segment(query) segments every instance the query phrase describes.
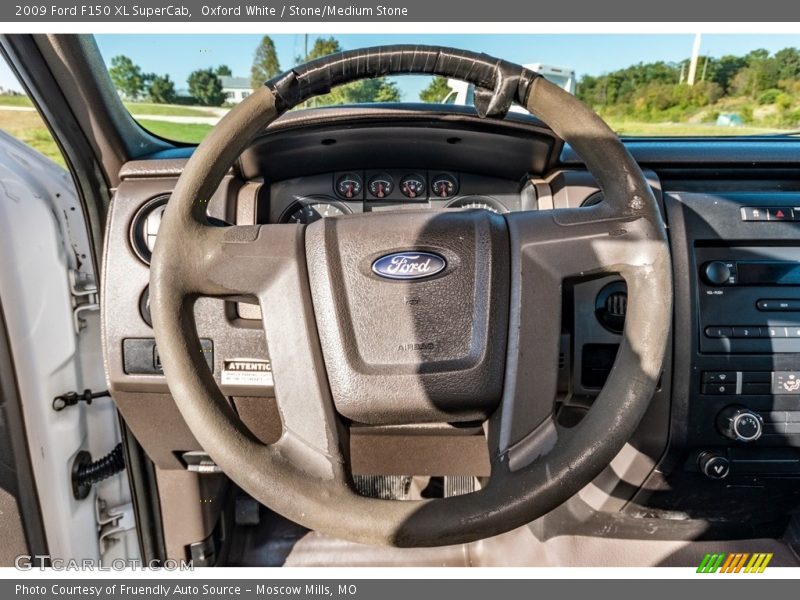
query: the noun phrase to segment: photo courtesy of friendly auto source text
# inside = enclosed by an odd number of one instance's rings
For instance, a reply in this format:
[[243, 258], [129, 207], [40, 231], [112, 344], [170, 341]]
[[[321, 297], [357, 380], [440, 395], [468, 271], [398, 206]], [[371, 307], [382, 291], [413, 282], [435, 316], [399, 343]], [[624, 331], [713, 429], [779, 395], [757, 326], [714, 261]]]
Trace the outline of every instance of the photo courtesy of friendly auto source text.
[[0, 537], [0, 588], [17, 598], [366, 598], [509, 595], [599, 590], [667, 597], [715, 585], [724, 595], [751, 594], [750, 586], [780, 586], [800, 573], [800, 23], [796, 8], [773, 1], [717, 7], [687, 3], [547, 4], [418, 2], [152, 2], [51, 0], [0, 5]]

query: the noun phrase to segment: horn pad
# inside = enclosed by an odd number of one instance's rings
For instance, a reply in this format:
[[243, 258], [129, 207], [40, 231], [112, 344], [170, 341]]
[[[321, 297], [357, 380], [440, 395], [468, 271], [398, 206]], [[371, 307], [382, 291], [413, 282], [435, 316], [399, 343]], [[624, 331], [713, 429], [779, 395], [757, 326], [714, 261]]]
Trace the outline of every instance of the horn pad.
[[445, 211], [404, 210], [390, 213], [367, 213], [319, 220], [306, 228], [306, 254], [315, 313], [332, 394], [339, 413], [355, 422], [375, 424], [472, 421], [485, 419], [498, 405], [503, 386], [509, 307], [509, 238], [504, 218], [487, 210]]

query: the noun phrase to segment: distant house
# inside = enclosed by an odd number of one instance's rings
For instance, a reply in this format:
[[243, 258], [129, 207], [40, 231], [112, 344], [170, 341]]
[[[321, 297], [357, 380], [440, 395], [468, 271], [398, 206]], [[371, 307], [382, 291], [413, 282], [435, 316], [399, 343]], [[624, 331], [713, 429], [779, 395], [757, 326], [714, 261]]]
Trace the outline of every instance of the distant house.
[[220, 78], [227, 103], [233, 104], [237, 104], [243, 101], [252, 91], [250, 80], [244, 77], [222, 76]]
[[179, 103], [187, 104], [191, 104], [195, 102], [195, 101], [188, 89], [189, 88], [180, 88], [176, 90], [176, 97]]

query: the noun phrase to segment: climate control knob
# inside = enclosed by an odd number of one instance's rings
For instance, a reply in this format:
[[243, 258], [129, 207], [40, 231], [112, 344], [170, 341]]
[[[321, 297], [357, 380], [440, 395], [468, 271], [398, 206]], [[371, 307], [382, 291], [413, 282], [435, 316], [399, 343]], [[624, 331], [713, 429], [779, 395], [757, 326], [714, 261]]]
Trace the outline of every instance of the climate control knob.
[[763, 432], [763, 420], [760, 415], [745, 407], [741, 406], [731, 405], [722, 410], [717, 417], [717, 426], [721, 434], [733, 440], [741, 442], [751, 442], [760, 438]]
[[727, 457], [717, 452], [711, 451], [704, 451], [698, 457], [698, 467], [703, 474], [710, 479], [719, 480], [724, 479], [730, 474], [730, 462]]
[[730, 266], [724, 262], [720, 261], [714, 261], [707, 263], [704, 269], [704, 276], [707, 282], [712, 285], [722, 285], [727, 284], [732, 273]]

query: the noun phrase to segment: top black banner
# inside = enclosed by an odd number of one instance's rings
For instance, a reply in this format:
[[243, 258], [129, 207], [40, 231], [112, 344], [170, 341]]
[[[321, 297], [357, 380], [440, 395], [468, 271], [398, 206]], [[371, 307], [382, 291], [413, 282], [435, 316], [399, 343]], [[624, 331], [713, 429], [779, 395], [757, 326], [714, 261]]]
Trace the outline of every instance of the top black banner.
[[[83, 2], [77, 0], [15, 1], [0, 3], [0, 21], [12, 23], [61, 22], [275, 22], [576, 22], [785, 22], [800, 21], [800, 3], [775, 0], [744, 1], [730, 0], [725, 3], [709, 0], [671, 0], [667, 2], [643, 2], [639, 0], [581, 0], [525, 2], [520, 0], [492, 0], [488, 2], [473, 0], [404, 0], [326, 2], [322, 0], [272, 1], [222, 0], [210, 3], [194, 0], [177, 0], [172, 2], [161, 0], [95, 0]], [[546, 28], [537, 28], [530, 33], [547, 33]]]

